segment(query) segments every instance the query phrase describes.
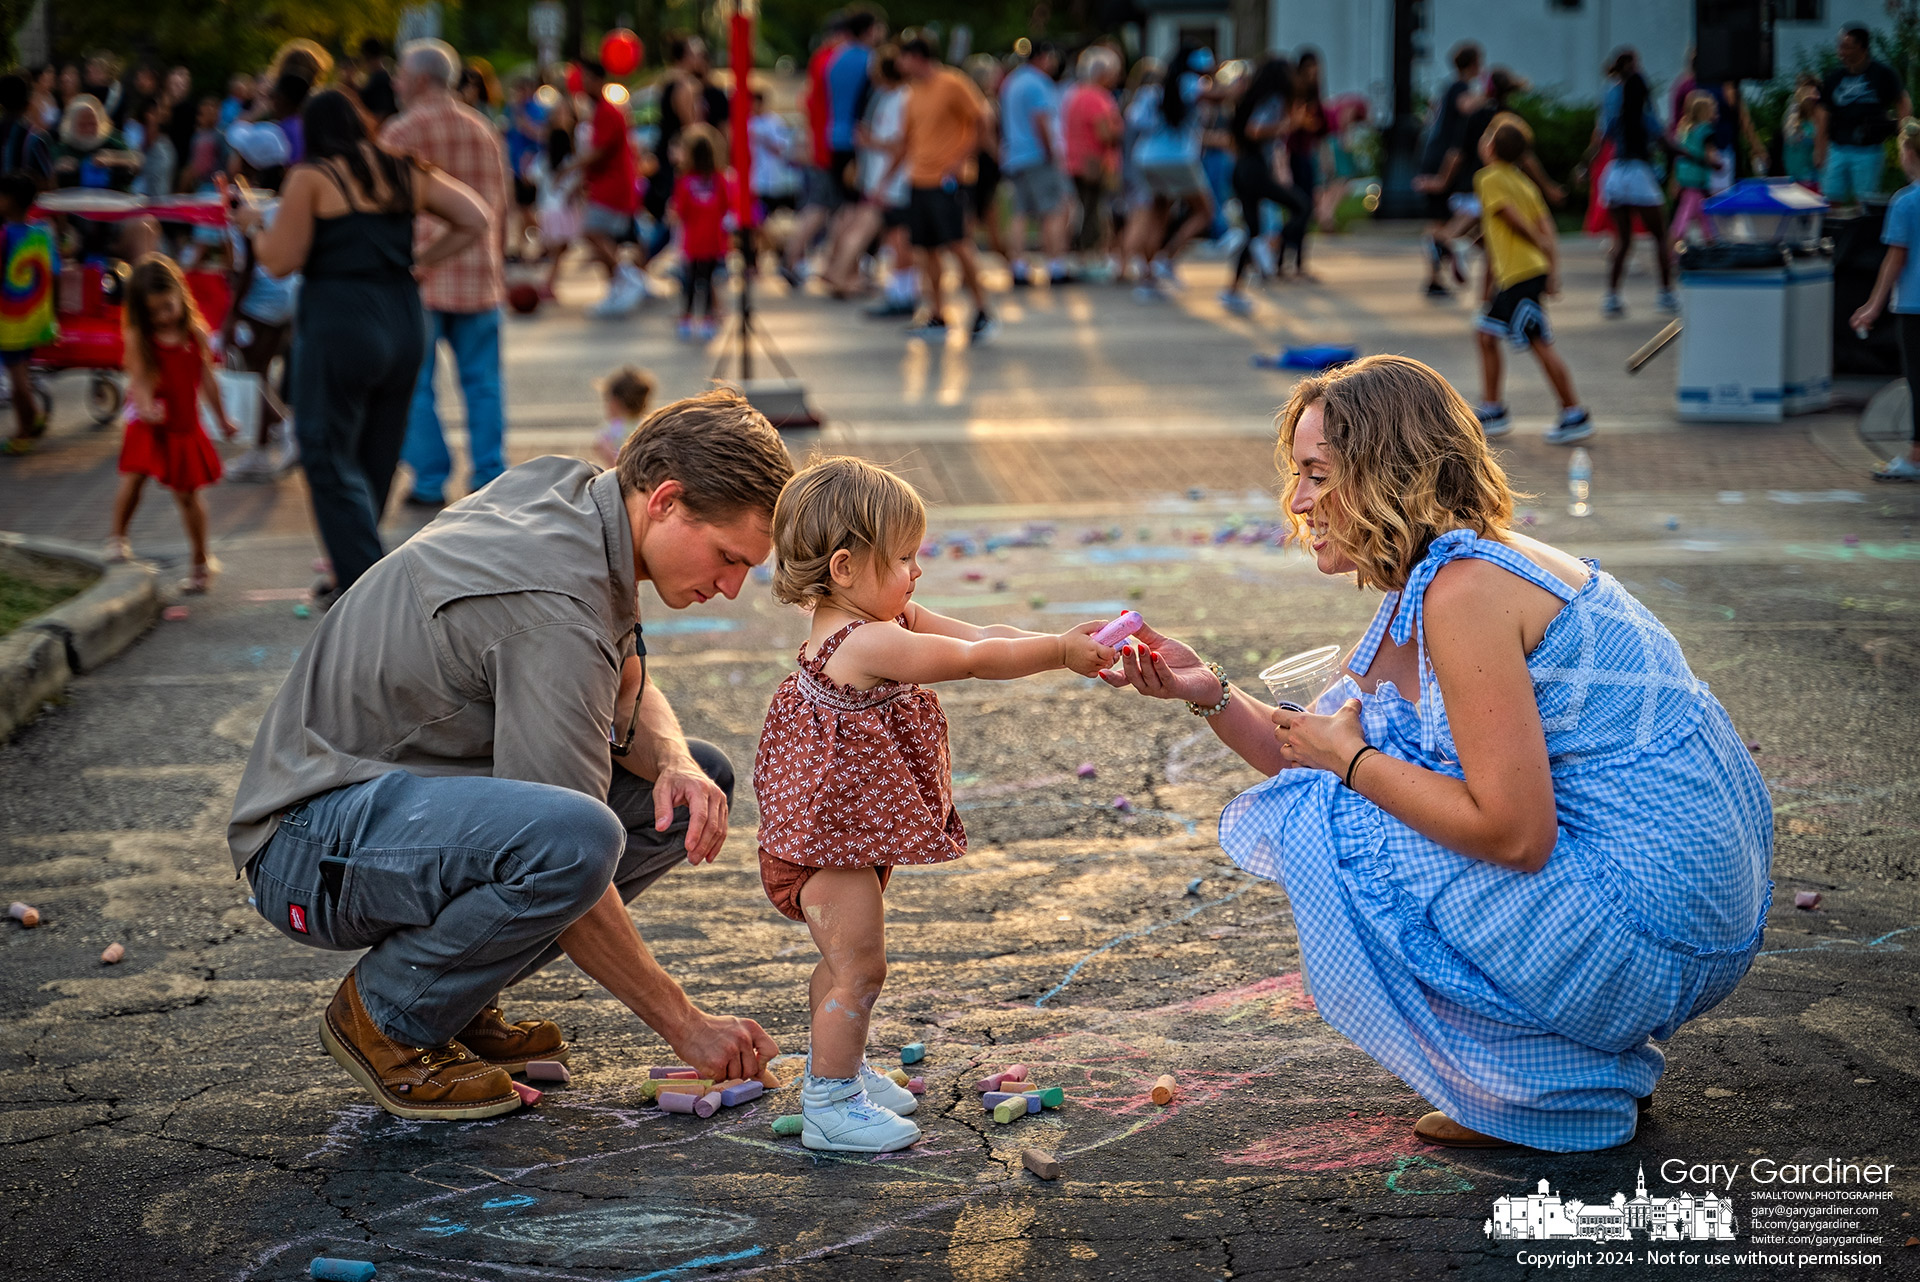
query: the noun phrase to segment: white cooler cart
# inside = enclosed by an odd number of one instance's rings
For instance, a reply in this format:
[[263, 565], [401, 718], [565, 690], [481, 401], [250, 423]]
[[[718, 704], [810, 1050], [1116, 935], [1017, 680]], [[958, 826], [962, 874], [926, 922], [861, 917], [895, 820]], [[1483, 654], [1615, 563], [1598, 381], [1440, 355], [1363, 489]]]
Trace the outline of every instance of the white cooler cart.
[[1677, 415], [1686, 421], [1779, 421], [1786, 415], [1826, 409], [1831, 401], [1833, 273], [1830, 252], [1818, 242], [1819, 223], [1828, 203], [1816, 193], [1786, 181], [1748, 180], [1706, 203], [1717, 230], [1715, 244], [1688, 247], [1681, 256], [1679, 283], [1684, 328], [1680, 334]]

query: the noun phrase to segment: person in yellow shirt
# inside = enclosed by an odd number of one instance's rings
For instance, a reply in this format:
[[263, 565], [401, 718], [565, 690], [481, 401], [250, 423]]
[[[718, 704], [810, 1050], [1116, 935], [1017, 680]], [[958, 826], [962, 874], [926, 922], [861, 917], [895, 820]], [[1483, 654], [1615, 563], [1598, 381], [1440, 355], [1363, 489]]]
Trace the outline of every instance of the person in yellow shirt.
[[1532, 350], [1562, 407], [1546, 438], [1550, 444], [1572, 444], [1589, 438], [1594, 430], [1590, 415], [1579, 402], [1568, 367], [1554, 348], [1543, 297], [1558, 293], [1557, 242], [1553, 223], [1540, 189], [1518, 168], [1531, 147], [1531, 131], [1519, 116], [1504, 112], [1491, 121], [1480, 143], [1483, 165], [1474, 178], [1474, 189], [1481, 206], [1483, 241], [1488, 260], [1488, 304], [1476, 321], [1485, 395], [1476, 412], [1488, 439], [1508, 434], [1512, 425], [1501, 393], [1504, 373], [1503, 339], [1518, 350]]

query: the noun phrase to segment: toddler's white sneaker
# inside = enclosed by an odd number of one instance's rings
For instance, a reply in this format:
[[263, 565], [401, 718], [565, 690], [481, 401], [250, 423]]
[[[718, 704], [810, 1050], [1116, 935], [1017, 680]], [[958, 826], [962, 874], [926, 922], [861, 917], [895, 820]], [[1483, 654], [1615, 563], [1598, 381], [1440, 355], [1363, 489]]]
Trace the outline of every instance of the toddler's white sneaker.
[[859, 1080], [868, 1097], [876, 1104], [902, 1117], [910, 1115], [918, 1109], [918, 1098], [891, 1078], [880, 1072], [863, 1060], [860, 1067]]
[[860, 1078], [838, 1079], [806, 1078], [802, 1095], [802, 1145], [811, 1150], [878, 1153], [905, 1149], [921, 1137], [920, 1127], [872, 1101], [862, 1087]]

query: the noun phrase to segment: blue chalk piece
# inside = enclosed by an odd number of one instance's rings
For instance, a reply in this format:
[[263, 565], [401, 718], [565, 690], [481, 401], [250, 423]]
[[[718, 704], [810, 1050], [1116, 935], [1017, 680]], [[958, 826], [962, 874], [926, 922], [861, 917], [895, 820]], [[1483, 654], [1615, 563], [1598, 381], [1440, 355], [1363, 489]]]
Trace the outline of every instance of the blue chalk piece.
[[759, 1097], [764, 1093], [764, 1084], [757, 1080], [750, 1080], [725, 1089], [720, 1092], [722, 1106], [732, 1107]]
[[1332, 344], [1287, 347], [1281, 352], [1278, 363], [1279, 368], [1310, 370], [1324, 370], [1351, 362], [1357, 358], [1357, 348], [1351, 345]]
[[924, 1043], [914, 1042], [901, 1047], [900, 1060], [903, 1065], [913, 1064], [924, 1059], [925, 1055]]
[[372, 1262], [324, 1257], [315, 1257], [310, 1264], [310, 1278], [318, 1282], [369, 1282], [376, 1277], [376, 1267]]
[[1029, 1114], [1040, 1112], [1043, 1105], [1039, 1093], [1033, 1094], [995, 1091], [983, 1093], [983, 1099], [986, 1112], [991, 1112], [1001, 1103], [1008, 1100], [1024, 1100]]
[[1192, 896], [1198, 895], [1204, 880], [1202, 877], [1196, 877], [1187, 884], [1185, 895]]

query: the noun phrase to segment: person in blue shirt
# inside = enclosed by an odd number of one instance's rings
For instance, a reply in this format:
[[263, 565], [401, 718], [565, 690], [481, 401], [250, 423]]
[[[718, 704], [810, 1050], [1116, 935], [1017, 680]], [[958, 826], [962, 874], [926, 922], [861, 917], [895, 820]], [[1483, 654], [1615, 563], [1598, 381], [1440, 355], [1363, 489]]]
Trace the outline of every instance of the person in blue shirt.
[[886, 35], [886, 24], [870, 9], [855, 9], [845, 16], [846, 44], [827, 67], [826, 80], [828, 103], [829, 177], [836, 186], [841, 207], [857, 205], [861, 199], [856, 169], [858, 124], [864, 118], [871, 89], [873, 50]]
[[1060, 51], [1052, 42], [1036, 42], [1028, 59], [1009, 72], [1000, 89], [1002, 133], [1001, 171], [1013, 195], [1008, 240], [1014, 256], [1010, 264], [1013, 283], [1018, 286], [1030, 283], [1025, 254], [1029, 216], [1039, 223], [1042, 248], [1048, 259], [1048, 276], [1055, 284], [1068, 278], [1065, 255], [1070, 210], [1066, 177], [1061, 161], [1060, 96], [1055, 80], [1062, 63]]
[[[1920, 239], [1920, 122], [1910, 117], [1903, 120], [1899, 130], [1899, 162], [1909, 181], [1892, 199], [1887, 209], [1882, 238], [1887, 247], [1871, 298], [1853, 314], [1850, 323], [1855, 330], [1871, 328], [1890, 304], [1896, 321], [1903, 373], [1911, 389], [1920, 377], [1920, 256], [1912, 252]], [[1912, 442], [1907, 451], [1873, 473], [1875, 480], [1920, 482], [1920, 396], [1912, 397], [1911, 414]]]

